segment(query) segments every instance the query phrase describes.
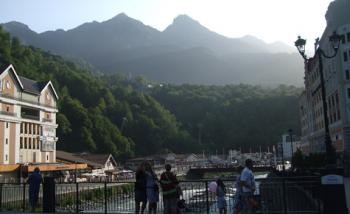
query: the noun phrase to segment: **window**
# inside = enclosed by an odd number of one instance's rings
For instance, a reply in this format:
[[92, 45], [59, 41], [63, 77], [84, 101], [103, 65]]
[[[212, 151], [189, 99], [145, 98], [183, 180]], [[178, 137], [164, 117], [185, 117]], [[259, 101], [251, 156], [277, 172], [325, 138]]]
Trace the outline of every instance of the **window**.
[[20, 137], [20, 149], [23, 149], [23, 139], [24, 138]]
[[6, 153], [5, 157], [5, 160], [8, 161], [8, 155]]
[[344, 44], [346, 43], [345, 35], [341, 35], [341, 43]]
[[25, 149], [29, 148], [27, 146], [27, 138], [24, 138], [24, 149]]
[[348, 88], [348, 98], [350, 98], [350, 88]]
[[49, 156], [47, 154], [46, 158], [47, 162], [49, 160]]
[[8, 139], [6, 137], [6, 145], [8, 145]]
[[32, 149], [32, 145], [31, 138], [29, 138], [29, 149]]
[[6, 128], [8, 128], [8, 122], [6, 122]]
[[340, 120], [341, 119], [340, 114], [340, 110], [338, 108], [337, 113], [337, 119]]
[[7, 112], [11, 111], [10, 110], [9, 106], [7, 106], [6, 109]]
[[344, 62], [347, 62], [348, 61], [348, 57], [347, 52], [343, 52], [343, 58]]
[[20, 128], [20, 133], [23, 133], [23, 123], [21, 123]]
[[350, 42], [350, 32], [348, 33], [347, 34], [347, 41]]
[[346, 80], [349, 80], [350, 78], [350, 73], [348, 69], [346, 71], [345, 69]]

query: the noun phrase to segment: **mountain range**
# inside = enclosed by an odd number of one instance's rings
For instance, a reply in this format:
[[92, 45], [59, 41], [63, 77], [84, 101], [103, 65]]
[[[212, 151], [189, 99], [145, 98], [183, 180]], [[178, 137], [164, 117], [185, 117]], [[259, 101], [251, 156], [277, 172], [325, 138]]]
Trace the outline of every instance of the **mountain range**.
[[280, 42], [268, 44], [261, 40], [252, 36], [247, 36], [240, 38], [229, 38], [214, 32], [203, 26], [197, 21], [186, 15], [179, 15], [164, 31], [160, 31], [130, 17], [122, 13], [104, 22], [95, 22], [85, 23], [71, 30], [59, 30], [37, 33], [24, 24], [17, 22], [10, 22], [2, 24], [3, 28], [13, 36], [19, 38], [24, 44], [31, 45], [74, 60], [86, 62], [96, 70], [105, 73], [121, 73], [144, 76], [148, 79], [160, 82], [180, 84], [184, 83], [197, 84], [219, 84], [242, 83], [266, 85], [291, 84], [302, 86], [303, 63], [301, 58], [292, 47]]

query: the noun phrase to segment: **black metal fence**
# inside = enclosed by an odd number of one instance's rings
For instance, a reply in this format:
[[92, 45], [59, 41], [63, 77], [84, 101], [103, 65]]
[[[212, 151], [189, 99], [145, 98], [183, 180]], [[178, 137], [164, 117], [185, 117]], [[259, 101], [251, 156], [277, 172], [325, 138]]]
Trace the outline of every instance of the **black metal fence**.
[[[55, 208], [56, 212], [73, 212], [71, 213], [84, 212], [113, 213], [134, 213], [135, 208], [134, 195], [134, 182], [91, 182], [87, 183], [55, 183]], [[318, 177], [301, 177], [297, 178], [279, 178], [257, 179], [257, 186], [256, 197], [260, 203], [260, 207], [256, 209], [256, 213], [322, 213], [322, 203], [320, 199], [320, 182]], [[216, 194], [212, 193], [208, 190], [208, 185], [213, 180], [192, 180], [179, 182], [183, 192], [183, 198], [186, 203], [186, 213], [218, 213], [216, 198]], [[29, 211], [28, 198], [28, 185], [24, 184], [0, 184], [0, 211]], [[235, 190], [235, 180], [224, 180], [227, 190], [226, 199], [229, 213], [233, 209]], [[39, 202], [37, 211], [42, 211], [42, 191], [39, 196]], [[160, 213], [163, 208], [162, 199], [160, 191], [160, 201], [157, 206]]]

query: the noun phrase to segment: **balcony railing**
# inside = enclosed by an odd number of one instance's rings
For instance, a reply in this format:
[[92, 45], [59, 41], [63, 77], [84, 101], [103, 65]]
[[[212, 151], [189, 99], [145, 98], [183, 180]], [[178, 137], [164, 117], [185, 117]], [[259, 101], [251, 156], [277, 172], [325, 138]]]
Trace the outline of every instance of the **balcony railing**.
[[[62, 183], [56, 183], [52, 190], [56, 196], [54, 205], [56, 212], [84, 212], [107, 213], [135, 213], [134, 192], [134, 182], [130, 181], [111, 182], [104, 181], [100, 182]], [[322, 207], [319, 178], [305, 178], [301, 177], [293, 180], [283, 178], [275, 179], [257, 179], [257, 189], [255, 198], [261, 205], [255, 213], [322, 213]], [[216, 194], [209, 191], [208, 187], [212, 180], [191, 180], [189, 181], [180, 181], [180, 186], [182, 190], [182, 194], [181, 198], [185, 200], [185, 213], [219, 213], [216, 201], [217, 201]], [[0, 207], [2, 211], [10, 210], [15, 211], [25, 211], [29, 209], [28, 198], [28, 184], [0, 184], [0, 195], [2, 195], [2, 199], [0, 199]], [[235, 180], [225, 180], [226, 192], [226, 198], [228, 212], [232, 214], [233, 205], [235, 202]], [[157, 214], [163, 212], [162, 193], [160, 187], [158, 210]], [[42, 206], [42, 192], [43, 188], [41, 188], [38, 208]]]
[[27, 119], [35, 120], [39, 121], [40, 120], [39, 116], [30, 115], [22, 114], [21, 117]]
[[19, 101], [28, 103], [41, 106], [45, 107], [54, 108], [56, 107], [53, 105], [48, 105], [41, 103], [38, 101], [33, 101], [21, 98], [15, 97], [13, 96], [8, 94], [0, 93], [0, 97], [3, 97]]
[[2, 111], [0, 111], [1, 116], [2, 115], [5, 115], [10, 116], [17, 117], [17, 114], [12, 112]]

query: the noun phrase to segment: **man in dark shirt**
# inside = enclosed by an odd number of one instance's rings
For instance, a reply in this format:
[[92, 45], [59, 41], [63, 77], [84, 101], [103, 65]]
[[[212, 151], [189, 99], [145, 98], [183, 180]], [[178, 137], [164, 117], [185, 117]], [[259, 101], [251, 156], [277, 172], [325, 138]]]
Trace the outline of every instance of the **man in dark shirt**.
[[31, 207], [31, 211], [34, 212], [38, 201], [40, 186], [42, 182], [42, 177], [40, 173], [40, 170], [37, 166], [34, 170], [34, 171], [29, 177], [27, 182], [29, 185], [29, 202]]
[[176, 177], [171, 171], [171, 165], [166, 163], [165, 167], [166, 171], [161, 174], [160, 182], [162, 189], [163, 196], [164, 212], [166, 214], [176, 214], [177, 212], [177, 204], [179, 197], [179, 192], [178, 185], [179, 183]]

